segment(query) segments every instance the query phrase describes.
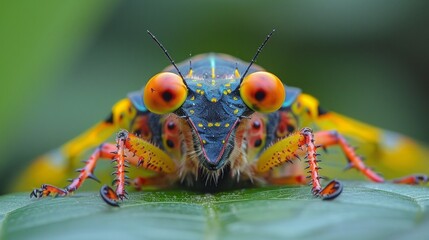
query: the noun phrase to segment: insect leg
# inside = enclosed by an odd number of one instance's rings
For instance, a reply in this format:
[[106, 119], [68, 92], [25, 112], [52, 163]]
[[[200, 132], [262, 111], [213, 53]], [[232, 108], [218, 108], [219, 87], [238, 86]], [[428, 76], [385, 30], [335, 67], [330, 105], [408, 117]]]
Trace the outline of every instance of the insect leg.
[[402, 184], [408, 184], [412, 185], [421, 184], [429, 182], [429, 177], [426, 175], [422, 175], [418, 174], [420, 175], [413, 175], [407, 176], [400, 178], [392, 180], [393, 183]]
[[319, 160], [317, 158], [317, 148], [314, 142], [314, 137], [311, 129], [307, 128], [303, 128], [300, 132], [294, 133], [276, 143], [263, 152], [257, 162], [254, 168], [255, 172], [261, 174], [270, 170], [270, 169], [286, 162], [292, 161], [293, 159], [298, 158], [298, 154], [302, 151], [305, 151], [308, 165], [307, 169], [309, 169], [308, 173], [311, 175], [307, 178], [311, 179], [310, 183], [312, 186], [312, 193], [317, 196], [320, 196], [324, 199], [332, 199], [338, 196], [342, 190], [342, 184], [335, 180], [331, 181], [323, 190], [320, 181], [321, 178], [318, 172], [319, 169], [318, 164]]
[[175, 172], [177, 167], [175, 162], [162, 150], [148, 142], [132, 134], [125, 130], [121, 130], [117, 135], [116, 141], [117, 143], [117, 150], [114, 154], [114, 160], [116, 163], [116, 171], [114, 172], [116, 176], [112, 184], [116, 186], [116, 191], [114, 191], [106, 185], [101, 188], [100, 193], [101, 196], [106, 203], [113, 206], [118, 206], [118, 201], [126, 198], [127, 194], [125, 186], [130, 184], [126, 175], [127, 171], [128, 163], [132, 163], [134, 165], [140, 166], [146, 169], [162, 173], [171, 173]]
[[354, 148], [348, 144], [346, 140], [341, 134], [334, 130], [332, 131], [324, 131], [316, 132], [315, 135], [316, 142], [322, 146], [325, 147], [336, 145], [339, 145], [344, 153], [348, 161], [347, 169], [350, 168], [355, 168], [371, 180], [375, 182], [384, 182], [384, 178], [365, 165], [360, 156], [357, 155]]
[[140, 191], [143, 186], [156, 186], [157, 188], [161, 188], [169, 186], [169, 183], [167, 178], [162, 174], [160, 174], [155, 176], [149, 177], [137, 177], [133, 180], [132, 184], [136, 190]]
[[[334, 130], [335, 131], [322, 131], [315, 133], [315, 137], [318, 144], [320, 144], [324, 147], [335, 145], [339, 145], [345, 154], [348, 160], [348, 164], [347, 168], [354, 168], [363, 173], [366, 177], [375, 182], [385, 182], [385, 179], [371, 169], [365, 165], [360, 156], [357, 155], [353, 147], [349, 145], [343, 136]], [[393, 183], [404, 184], [415, 184], [424, 183], [428, 182], [428, 176], [424, 175], [411, 175], [396, 179], [392, 180]]]
[[38, 198], [51, 195], [60, 196], [65, 196], [74, 191], [78, 189], [84, 181], [88, 178], [98, 181], [98, 180], [93, 173], [97, 162], [100, 158], [109, 159], [114, 158], [115, 154], [111, 152], [115, 152], [117, 148], [114, 144], [105, 143], [101, 145], [92, 153], [90, 157], [85, 163], [86, 163], [84, 167], [76, 170], [80, 175], [76, 178], [72, 179], [69, 185], [63, 189], [50, 185], [44, 184], [39, 188], [33, 190], [30, 196]]

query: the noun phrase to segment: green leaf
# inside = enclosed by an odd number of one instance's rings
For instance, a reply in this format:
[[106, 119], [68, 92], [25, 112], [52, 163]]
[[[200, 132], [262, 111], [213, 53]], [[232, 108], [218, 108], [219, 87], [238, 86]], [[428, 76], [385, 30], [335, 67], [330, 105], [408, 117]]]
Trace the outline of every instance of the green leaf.
[[72, 196], [63, 198], [29, 199], [29, 194], [13, 194], [0, 197], [0, 239], [144, 239], [303, 239], [429, 239], [429, 188], [412, 186], [358, 182], [345, 182], [344, 191], [338, 198], [332, 201], [323, 201], [311, 196], [309, 187], [274, 187], [239, 190], [214, 194], [202, 194], [176, 190], [139, 192], [131, 193], [128, 200], [123, 202], [120, 208], [111, 207], [104, 203], [96, 192], [79, 192]]

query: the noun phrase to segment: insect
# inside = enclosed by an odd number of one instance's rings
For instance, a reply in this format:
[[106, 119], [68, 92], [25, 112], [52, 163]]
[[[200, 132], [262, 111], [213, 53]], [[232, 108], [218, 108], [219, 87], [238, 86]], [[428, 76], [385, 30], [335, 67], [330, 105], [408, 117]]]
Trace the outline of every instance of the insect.
[[[310, 184], [312, 194], [323, 199], [332, 199], [338, 196], [343, 188], [341, 182], [332, 179], [324, 188], [321, 184], [319, 151], [334, 146], [339, 146], [345, 156], [347, 168], [354, 168], [374, 182], [386, 182], [384, 178], [367, 166], [346, 139], [343, 133], [354, 129], [358, 138], [379, 140], [382, 131], [331, 112], [324, 111], [313, 96], [302, 93], [300, 89], [284, 85], [277, 76], [254, 64], [259, 54], [274, 31], [267, 36], [249, 64], [226, 54], [202, 54], [176, 65], [163, 45], [148, 31], [151, 36], [166, 54], [172, 65], [151, 78], [142, 91], [133, 92], [113, 106], [109, 117], [62, 147], [60, 151], [50, 154], [51, 160], [59, 155], [74, 159], [87, 149], [97, 146], [78, 173], [64, 189], [45, 184], [31, 192], [31, 197], [39, 198], [50, 195], [65, 196], [75, 192], [88, 178], [97, 180], [94, 171], [98, 161], [102, 159], [111, 160], [115, 166], [114, 189], [104, 184], [99, 193], [104, 201], [113, 206], [118, 206], [120, 201], [127, 197], [126, 186], [132, 183], [136, 189], [148, 185], [160, 186], [181, 185], [201, 191], [214, 191], [227, 188], [259, 184]], [[127, 177], [128, 169], [132, 166], [156, 172], [153, 176], [136, 178], [133, 182]], [[414, 184], [428, 181], [427, 175], [419, 174], [396, 179], [392, 182]], [[115, 143], [103, 142], [116, 131]], [[40, 167], [47, 160], [41, 160], [33, 166]], [[314, 132], [310, 126], [323, 126]], [[325, 127], [327, 121], [334, 128]]]

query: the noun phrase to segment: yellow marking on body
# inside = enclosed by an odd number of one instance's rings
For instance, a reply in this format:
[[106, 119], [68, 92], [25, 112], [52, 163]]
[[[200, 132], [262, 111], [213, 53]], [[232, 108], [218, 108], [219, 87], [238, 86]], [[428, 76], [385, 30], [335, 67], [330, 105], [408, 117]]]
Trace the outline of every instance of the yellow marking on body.
[[201, 90], [199, 89], [198, 89], [195, 91], [199, 94], [201, 94]]
[[191, 109], [190, 111], [189, 109], [190, 114], [194, 114], [195, 111]]
[[229, 122], [228, 124], [227, 122], [224, 126], [227, 128], [230, 126]]
[[225, 140], [222, 140], [222, 144], [225, 144]]
[[202, 84], [201, 83], [197, 83], [196, 86], [198, 87], [202, 87]]
[[234, 74], [236, 78], [240, 78], [241, 77], [239, 72], [238, 69], [235, 69]]
[[200, 95], [204, 95], [204, 91], [202, 89], [200, 92]]
[[188, 73], [186, 77], [188, 78], [192, 78], [193, 76], [193, 72], [192, 68], [191, 68]]
[[113, 134], [116, 130], [121, 128], [125, 129], [129, 127], [131, 122], [135, 117], [137, 112], [132, 103], [128, 98], [118, 101], [112, 108], [113, 120], [113, 124], [104, 122], [105, 121], [101, 122], [67, 143], [63, 148], [65, 156], [70, 158], [74, 158], [82, 154], [86, 150], [90, 148], [98, 145], [104, 141]]
[[202, 141], [204, 145], [205, 144], [207, 143], [206, 140], [203, 139]]
[[223, 85], [226, 87], [230, 87], [232, 85], [229, 83]]
[[238, 98], [237, 97], [233, 97], [233, 100], [238, 100]]
[[219, 127], [221, 124], [218, 122], [217, 121], [214, 125], [217, 127]]
[[210, 122], [209, 122], [207, 126], [209, 127], [213, 127], [214, 124]]
[[295, 154], [298, 150], [301, 142], [302, 142], [304, 137], [298, 133], [293, 133], [287, 137], [277, 142], [263, 152], [259, 158], [256, 163], [256, 171], [261, 173], [266, 172], [272, 168], [284, 163], [293, 158]]
[[204, 125], [202, 123], [198, 123], [198, 127], [203, 128]]
[[17, 181], [13, 184], [14, 190], [28, 190], [33, 187], [48, 182], [55, 185], [61, 185], [73, 166], [81, 165], [80, 161], [83, 154], [104, 142], [116, 133], [120, 128], [125, 129], [130, 127], [131, 123], [136, 116], [137, 112], [130, 99], [124, 98], [117, 102], [112, 108], [112, 122], [101, 121], [94, 126], [68, 142], [58, 149], [42, 156], [36, 159], [20, 176]]
[[213, 66], [211, 69], [211, 78], [214, 79], [215, 79], [216, 75], [215, 77], [215, 69]]
[[193, 96], [189, 99], [192, 101], [196, 100], [195, 99], [195, 96]]
[[211, 102], [216, 103], [217, 101], [217, 99], [216, 98], [212, 98], [211, 101]]
[[223, 92], [224, 95], [227, 95], [228, 93], [225, 89]]
[[234, 112], [234, 114], [238, 114], [239, 110], [237, 109], [235, 109]]
[[233, 91], [231, 89], [227, 89], [227, 92], [230, 93]]

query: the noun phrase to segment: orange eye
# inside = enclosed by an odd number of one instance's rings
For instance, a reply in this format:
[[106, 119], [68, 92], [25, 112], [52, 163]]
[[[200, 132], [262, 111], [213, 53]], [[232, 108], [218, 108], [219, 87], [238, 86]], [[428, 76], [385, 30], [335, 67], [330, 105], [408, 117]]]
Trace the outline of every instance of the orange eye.
[[241, 97], [247, 106], [253, 110], [264, 113], [268, 113], [273, 112], [279, 109], [283, 103], [285, 99], [285, 91], [284, 86], [277, 76], [267, 72], [262, 71], [252, 73], [245, 77], [240, 87], [240, 93]]
[[164, 114], [172, 112], [178, 109], [184, 102], [187, 96], [187, 88], [183, 82], [181, 77], [173, 73], [168, 72], [164, 72], [156, 75], [151, 78], [146, 85], [144, 89], [144, 103], [147, 108], [152, 112], [158, 114]]

